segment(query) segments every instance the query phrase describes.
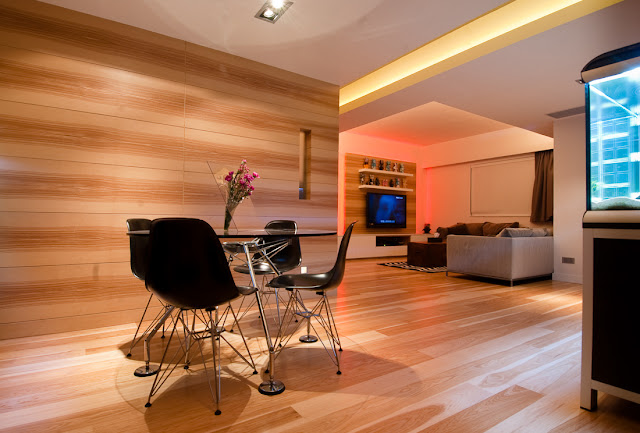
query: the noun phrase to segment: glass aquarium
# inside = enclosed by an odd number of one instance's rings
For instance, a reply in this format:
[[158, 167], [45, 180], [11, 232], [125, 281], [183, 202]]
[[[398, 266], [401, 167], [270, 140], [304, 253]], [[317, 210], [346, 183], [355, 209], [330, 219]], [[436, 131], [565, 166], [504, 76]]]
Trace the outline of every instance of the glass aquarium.
[[611, 210], [640, 209], [640, 67], [635, 67], [620, 73], [586, 83], [588, 148], [589, 149], [588, 178], [590, 182], [588, 189], [588, 204], [590, 210]]

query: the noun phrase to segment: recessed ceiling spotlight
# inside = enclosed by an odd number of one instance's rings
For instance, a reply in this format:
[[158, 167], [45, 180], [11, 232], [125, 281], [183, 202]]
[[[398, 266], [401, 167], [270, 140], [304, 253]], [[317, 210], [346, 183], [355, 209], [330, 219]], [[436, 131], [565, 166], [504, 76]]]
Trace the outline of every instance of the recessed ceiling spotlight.
[[257, 18], [271, 23], [275, 23], [293, 3], [293, 2], [281, 0], [269, 0], [265, 2], [265, 3], [256, 14], [255, 17]]

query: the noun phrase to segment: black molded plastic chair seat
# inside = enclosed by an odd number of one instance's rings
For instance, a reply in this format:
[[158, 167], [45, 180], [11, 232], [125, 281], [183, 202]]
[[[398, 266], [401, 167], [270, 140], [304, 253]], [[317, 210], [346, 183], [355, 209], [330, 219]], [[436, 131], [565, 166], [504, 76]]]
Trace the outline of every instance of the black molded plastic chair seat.
[[329, 290], [338, 286], [343, 279], [346, 263], [346, 254], [352, 231], [356, 222], [352, 222], [345, 231], [337, 256], [335, 263], [332, 269], [326, 273], [310, 274], [291, 274], [281, 275], [271, 280], [267, 285], [270, 287], [277, 288], [324, 291]]
[[244, 245], [247, 244], [250, 252], [254, 253], [258, 251], [259, 247], [254, 243], [258, 241], [257, 239], [253, 239], [250, 244], [249, 241], [229, 241], [222, 244], [225, 251], [231, 254], [245, 254]]
[[[257, 263], [253, 264], [254, 275], [265, 275], [274, 273], [270, 265], [266, 263], [262, 262]], [[249, 269], [247, 265], [234, 266], [233, 270], [240, 273], [246, 274], [250, 273]]]
[[328, 273], [316, 274], [286, 274], [278, 277], [271, 281], [268, 285], [275, 288], [281, 288], [291, 290], [295, 289], [300, 290], [322, 291], [331, 289], [335, 287], [329, 284], [333, 273], [329, 272]]

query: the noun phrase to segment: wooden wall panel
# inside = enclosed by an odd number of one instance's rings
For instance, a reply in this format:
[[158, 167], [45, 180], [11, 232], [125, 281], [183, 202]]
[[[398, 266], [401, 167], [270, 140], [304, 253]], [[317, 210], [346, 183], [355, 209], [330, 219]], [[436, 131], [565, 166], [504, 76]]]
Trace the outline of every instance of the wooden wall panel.
[[337, 118], [338, 102], [335, 86], [256, 62], [229, 54], [208, 49], [191, 43], [187, 43], [186, 68], [187, 72], [186, 79], [187, 84], [242, 96], [280, 105], [296, 108]]
[[120, 165], [124, 163], [131, 166], [177, 170], [183, 170], [183, 156], [184, 128], [117, 117], [99, 115], [63, 109], [0, 100], [0, 132], [2, 136], [1, 149], [3, 155], [53, 160]]
[[11, 267], [19, 267], [50, 266], [68, 264], [122, 262], [129, 260], [128, 241], [126, 234], [126, 219], [133, 216], [126, 214], [49, 213], [29, 212], [0, 212], [0, 262], [4, 268]]
[[[136, 322], [145, 304], [147, 295], [141, 282], [130, 274], [126, 218], [181, 216], [202, 218], [217, 228], [223, 224], [224, 203], [207, 162], [219, 169], [235, 170], [244, 157], [251, 168], [261, 174], [254, 197], [241, 204], [234, 216], [239, 227], [262, 227], [271, 219], [295, 219], [301, 228], [337, 229], [338, 87], [258, 63], [135, 28], [31, 0], [0, 0], [0, 301], [0, 338], [33, 335]], [[332, 267], [337, 246], [335, 237], [303, 241], [304, 264], [312, 271], [324, 271]], [[311, 129], [310, 200], [298, 199], [299, 131]]]
[[76, 110], [179, 126], [184, 126], [184, 84], [163, 79], [59, 57], [34, 53], [0, 45], [0, 93], [5, 100]]
[[90, 209], [94, 213], [138, 213], [145, 212], [182, 214], [183, 173], [179, 171], [159, 170], [133, 167], [24, 158], [4, 157], [5, 167], [0, 173], [0, 206], [4, 211], [61, 212], [83, 213]]
[[184, 83], [185, 42], [180, 40], [100, 18], [31, 0], [0, 0], [0, 39], [4, 45], [107, 66]]
[[187, 86], [185, 103], [186, 127], [249, 137], [272, 141], [295, 144], [299, 144], [299, 133], [301, 129], [311, 130], [314, 136], [329, 139], [337, 138], [337, 118], [303, 111], [294, 108], [207, 89]]
[[144, 306], [149, 296], [143, 282], [131, 274], [128, 262], [51, 266], [43, 266], [35, 268], [17, 267], [6, 270], [0, 278], [0, 324], [23, 320], [47, 319], [78, 314], [95, 314], [115, 310], [136, 309]]
[[336, 159], [335, 150], [326, 150], [312, 145], [310, 153], [310, 176], [311, 184], [314, 185], [318, 183], [337, 185], [336, 175], [338, 167], [338, 162]]
[[[360, 184], [359, 169], [363, 168], [363, 161], [365, 157], [379, 159], [374, 155], [345, 154], [345, 214], [347, 223], [357, 220], [361, 222], [354, 227], [353, 233], [358, 234], [414, 234], [416, 222], [416, 195], [415, 190], [416, 168], [416, 164], [404, 161], [395, 161], [399, 163], [404, 163], [405, 169], [405, 173], [413, 174], [413, 177], [406, 177], [406, 187], [414, 191], [399, 193], [407, 196], [407, 227], [404, 229], [392, 229], [366, 228], [366, 204], [365, 202], [366, 192], [358, 188]], [[393, 172], [380, 171], [380, 178], [384, 177], [386, 172], [392, 178]], [[389, 191], [378, 191], [393, 193], [390, 189]]]
[[299, 144], [290, 144], [245, 137], [191, 129], [185, 129], [185, 170], [211, 174], [212, 169], [216, 172], [220, 170], [228, 171], [237, 170], [242, 159], [247, 159], [249, 169], [258, 172], [262, 178], [275, 178], [284, 180], [297, 181], [298, 177]]

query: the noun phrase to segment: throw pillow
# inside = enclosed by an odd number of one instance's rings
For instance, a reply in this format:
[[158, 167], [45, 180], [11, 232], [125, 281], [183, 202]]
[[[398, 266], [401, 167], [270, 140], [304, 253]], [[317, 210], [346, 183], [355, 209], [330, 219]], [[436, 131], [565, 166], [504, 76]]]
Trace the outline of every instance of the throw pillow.
[[548, 231], [544, 228], [504, 228], [496, 237], [510, 237], [514, 238], [519, 237], [544, 237], [548, 235]]
[[544, 237], [549, 236], [551, 235], [547, 229], [545, 228], [532, 228], [532, 237]]
[[438, 227], [436, 231], [436, 232], [440, 234], [439, 238], [445, 239], [449, 233], [447, 228], [443, 227]]
[[483, 236], [483, 227], [485, 223], [483, 222], [481, 223], [467, 223], [466, 225], [468, 232], [469, 235], [479, 236]]
[[462, 223], [460, 223], [453, 226], [449, 227], [448, 228], [448, 234], [461, 235], [467, 235], [470, 233], [469, 232], [466, 225]]
[[483, 225], [483, 236], [491, 236], [496, 237], [504, 228], [511, 227], [515, 228], [519, 227], [519, 222], [507, 223], [490, 223], [488, 222]]

